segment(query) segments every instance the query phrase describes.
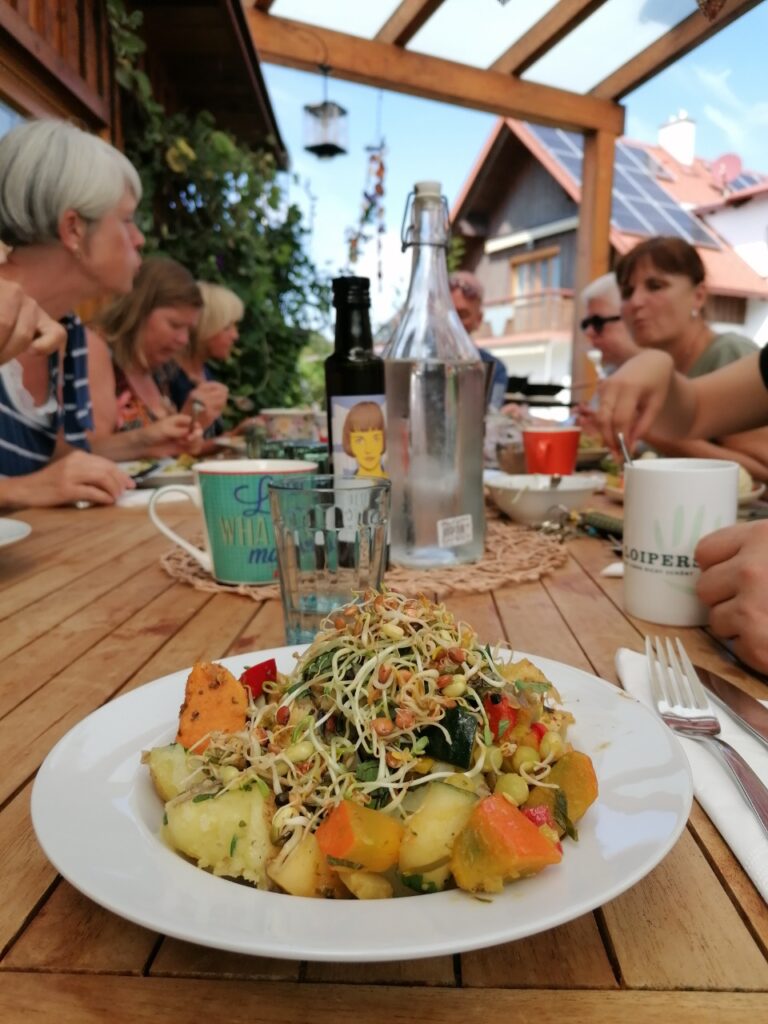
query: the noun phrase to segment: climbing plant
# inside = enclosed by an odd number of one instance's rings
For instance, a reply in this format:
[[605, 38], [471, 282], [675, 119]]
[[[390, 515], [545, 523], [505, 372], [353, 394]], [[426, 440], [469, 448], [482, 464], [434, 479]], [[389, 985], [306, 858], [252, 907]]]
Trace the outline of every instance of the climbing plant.
[[129, 10], [123, 0], [106, 0], [118, 80], [123, 96], [125, 150], [141, 176], [144, 194], [139, 211], [139, 226], [146, 236], [145, 253], [161, 252], [183, 263], [197, 278], [221, 283], [238, 294], [247, 309], [231, 359], [217, 367], [218, 376], [230, 386], [231, 400], [227, 416], [233, 423], [255, 409], [301, 401], [306, 394], [297, 369], [300, 352], [329, 309], [329, 291], [306, 252], [307, 233], [299, 207], [288, 202], [279, 181], [274, 156], [267, 150], [255, 150], [218, 126], [211, 112], [170, 112], [156, 99], [151, 81], [140, 65], [145, 44], [140, 35], [143, 13]]

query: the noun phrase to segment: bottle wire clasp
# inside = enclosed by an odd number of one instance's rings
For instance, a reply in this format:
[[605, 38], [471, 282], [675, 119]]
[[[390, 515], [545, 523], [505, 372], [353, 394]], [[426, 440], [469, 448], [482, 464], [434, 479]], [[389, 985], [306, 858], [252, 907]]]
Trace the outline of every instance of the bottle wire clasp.
[[450, 230], [451, 226], [448, 206], [446, 197], [441, 195], [440, 200], [444, 215], [445, 242], [428, 242], [414, 238], [415, 226], [412, 221], [412, 209], [416, 194], [412, 189], [408, 195], [406, 201], [400, 235], [401, 245], [401, 251], [405, 252], [408, 247], [418, 244], [442, 248], [447, 251], [449, 247]]

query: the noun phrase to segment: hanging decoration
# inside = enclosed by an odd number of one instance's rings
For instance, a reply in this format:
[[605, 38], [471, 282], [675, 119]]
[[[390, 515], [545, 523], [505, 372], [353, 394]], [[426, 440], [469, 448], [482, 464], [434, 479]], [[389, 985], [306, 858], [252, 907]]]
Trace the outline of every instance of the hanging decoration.
[[328, 76], [331, 70], [328, 65], [320, 65], [319, 69], [323, 77], [323, 101], [318, 104], [308, 104], [304, 106], [304, 148], [322, 159], [327, 159], [347, 153], [347, 110], [336, 103], [328, 100]]
[[347, 230], [348, 260], [352, 268], [360, 258], [362, 248], [375, 233], [377, 245], [377, 280], [380, 290], [383, 283], [383, 253], [382, 240], [386, 230], [385, 207], [386, 146], [381, 130], [381, 115], [382, 93], [379, 93], [377, 113], [377, 143], [366, 147], [368, 155], [366, 177], [361, 206], [360, 216], [356, 227]]
[[706, 18], [711, 22], [715, 20], [725, 5], [726, 0], [697, 0], [698, 6]]

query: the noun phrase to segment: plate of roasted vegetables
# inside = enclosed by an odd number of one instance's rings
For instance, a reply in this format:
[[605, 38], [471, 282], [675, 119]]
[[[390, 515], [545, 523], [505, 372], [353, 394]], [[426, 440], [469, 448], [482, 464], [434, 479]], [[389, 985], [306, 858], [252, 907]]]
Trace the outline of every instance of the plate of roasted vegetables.
[[675, 738], [653, 714], [614, 686], [567, 665], [482, 642], [470, 625], [456, 621], [443, 605], [386, 591], [368, 594], [331, 616], [308, 648], [282, 648], [199, 664], [124, 694], [86, 718], [55, 746], [39, 771], [32, 795], [32, 818], [41, 847], [61, 874], [93, 900], [130, 920], [179, 939], [244, 953], [296, 959], [384, 960], [448, 954], [518, 939], [571, 920], [613, 898], [651, 871], [671, 847], [684, 827], [692, 801], [688, 764]]

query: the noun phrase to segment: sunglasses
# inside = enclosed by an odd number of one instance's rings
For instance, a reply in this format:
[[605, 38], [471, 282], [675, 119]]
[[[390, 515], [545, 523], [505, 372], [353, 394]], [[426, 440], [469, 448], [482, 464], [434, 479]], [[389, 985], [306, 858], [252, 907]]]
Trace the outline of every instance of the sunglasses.
[[580, 325], [582, 331], [586, 331], [588, 328], [592, 328], [597, 335], [601, 334], [606, 323], [617, 322], [622, 319], [620, 315], [616, 315], [605, 317], [595, 314], [581, 320]]

